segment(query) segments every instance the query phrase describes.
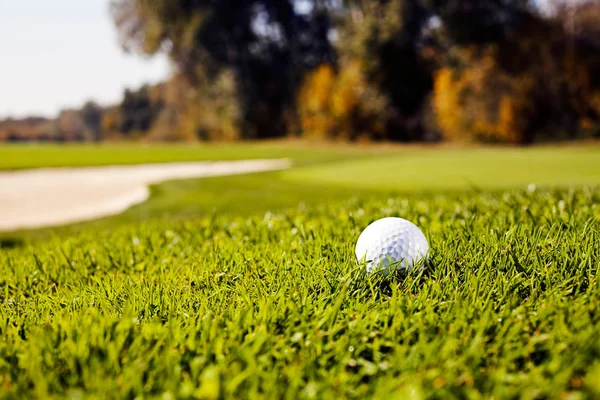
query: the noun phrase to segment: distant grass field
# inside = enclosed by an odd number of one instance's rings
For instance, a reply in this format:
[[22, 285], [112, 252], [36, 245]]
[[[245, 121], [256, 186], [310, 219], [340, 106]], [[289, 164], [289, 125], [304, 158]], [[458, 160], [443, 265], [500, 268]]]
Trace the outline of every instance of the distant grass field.
[[302, 182], [309, 181], [317, 184], [342, 186], [357, 189], [387, 189], [405, 193], [417, 191], [427, 191], [431, 192], [482, 189], [503, 189], [519, 187], [523, 188], [531, 184], [548, 187], [593, 184], [600, 184], [600, 147], [586, 147], [566, 148], [545, 147], [524, 149], [492, 149], [488, 148], [470, 149], [430, 149], [407, 151], [397, 154], [385, 154], [359, 160], [348, 159], [325, 167], [317, 165], [284, 173], [284, 178]]
[[[0, 237], [45, 237], [50, 233], [60, 234], [78, 231], [84, 228], [108, 229], [121, 224], [151, 219], [189, 219], [203, 217], [213, 213], [239, 215], [261, 214], [295, 207], [299, 204], [314, 205], [329, 201], [342, 200], [354, 195], [376, 198], [393, 195], [464, 192], [476, 194], [481, 190], [526, 189], [530, 184], [546, 188], [588, 185], [600, 185], [600, 146], [584, 147], [545, 147], [522, 149], [490, 148], [451, 149], [387, 146], [356, 147], [272, 142], [264, 144], [251, 143], [183, 146], [179, 145], [136, 147], [132, 145], [109, 145], [97, 147], [82, 144], [67, 148], [38, 146], [33, 153], [26, 153], [27, 146], [0, 147], [0, 154], [8, 155], [3, 164], [6, 170], [28, 165], [65, 165], [69, 166], [119, 163], [231, 159], [242, 158], [292, 158], [296, 167], [285, 171], [236, 176], [174, 181], [152, 186], [152, 199], [117, 216], [70, 226], [7, 234], [0, 233]], [[81, 149], [87, 157], [78, 154]]]
[[[49, 231], [38, 239], [0, 250], [0, 398], [39, 398], [357, 398], [398, 399], [453, 398], [600, 399], [600, 166], [600, 148], [474, 149], [329, 149], [295, 149], [298, 167], [282, 172], [170, 182], [153, 187], [153, 199], [119, 216]], [[375, 219], [392, 215], [405, 217], [422, 227], [432, 247], [431, 263], [424, 271], [389, 277], [367, 276], [354, 259], [353, 246], [362, 229]]]
[[64, 167], [118, 165], [127, 165], [147, 163], [182, 162], [271, 158], [292, 158], [299, 163], [319, 162], [342, 159], [349, 156], [369, 155], [382, 149], [362, 148], [347, 146], [315, 145], [311, 143], [282, 142], [272, 142], [181, 144], [132, 144], [126, 143], [50, 145], [28, 144], [0, 145], [0, 170], [8, 170], [47, 167]]

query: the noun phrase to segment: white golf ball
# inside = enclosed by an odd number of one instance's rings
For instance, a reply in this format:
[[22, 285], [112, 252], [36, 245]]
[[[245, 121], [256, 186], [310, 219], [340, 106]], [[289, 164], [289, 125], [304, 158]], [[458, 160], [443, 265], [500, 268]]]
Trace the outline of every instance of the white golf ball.
[[355, 251], [358, 262], [366, 261], [367, 272], [377, 272], [387, 275], [395, 269], [410, 269], [423, 258], [428, 258], [429, 246], [426, 238], [422, 231], [414, 224], [402, 218], [389, 217], [377, 220], [366, 227], [357, 240]]

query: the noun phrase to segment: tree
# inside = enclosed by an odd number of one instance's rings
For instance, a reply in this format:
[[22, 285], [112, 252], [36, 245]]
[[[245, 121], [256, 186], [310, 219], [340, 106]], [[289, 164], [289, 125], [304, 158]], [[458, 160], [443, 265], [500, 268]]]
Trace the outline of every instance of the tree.
[[328, 40], [329, 24], [327, 13], [315, 2], [312, 11], [307, 13], [297, 8], [295, 0], [117, 0], [112, 2], [112, 11], [126, 49], [149, 54], [165, 51], [192, 85], [200, 90], [210, 84], [212, 79], [225, 69], [233, 72], [236, 85], [236, 96], [241, 115], [240, 122], [244, 137], [282, 136], [287, 133], [287, 118], [295, 109], [295, 95], [305, 70], [334, 58]]
[[95, 103], [89, 100], [83, 107], [81, 111], [81, 115], [84, 125], [86, 129], [89, 133], [93, 140], [97, 141], [101, 139], [101, 132], [102, 128], [101, 126], [103, 110]]
[[454, 43], [463, 44], [471, 44], [475, 43], [482, 44], [501, 41], [505, 39], [511, 30], [516, 28], [528, 21], [537, 10], [537, 2], [532, 0], [426, 0], [425, 2], [439, 19], [447, 35]]
[[57, 124], [59, 135], [59, 139], [61, 140], [74, 141], [72, 140], [81, 141], [85, 139], [85, 127], [81, 116], [78, 110], [61, 110], [57, 119]]
[[342, 38], [338, 46], [341, 58], [345, 55], [365, 61], [365, 74], [389, 99], [387, 138], [395, 140], [421, 140], [425, 137], [435, 137], [429, 125], [429, 100], [432, 94], [435, 71], [451, 61], [450, 52], [458, 46], [475, 45], [480, 47], [507, 40], [511, 32], [532, 18], [535, 10], [533, 2], [526, 0], [347, 0], [344, 7], [347, 11], [338, 26]]
[[151, 88], [145, 85], [136, 91], [126, 89], [124, 93], [124, 97], [120, 105], [120, 132], [129, 135], [134, 135], [147, 132], [151, 127], [154, 120], [162, 108], [162, 103], [160, 98], [156, 99], [151, 98]]
[[[561, 130], [573, 132], [583, 119], [598, 120], [600, 105], [597, 40], [597, 2], [582, 0], [577, 12], [578, 33], [572, 36], [572, 51], [565, 51], [565, 33], [558, 21], [546, 18], [538, 0], [112, 0], [112, 11], [125, 49], [149, 55], [166, 52], [178, 69], [169, 93], [183, 93], [161, 103], [145, 101], [145, 93], [127, 93], [121, 107], [122, 131], [146, 130], [158, 120], [159, 129], [152, 130], [157, 138], [170, 134], [179, 138], [262, 138], [295, 134], [300, 127], [316, 136], [358, 138], [370, 131], [372, 139], [415, 140], [438, 137], [432, 119], [434, 107], [447, 113], [444, 125], [461, 134], [451, 117], [459, 117], [471, 131], [465, 135], [524, 143], [534, 140], [538, 131], [546, 130], [549, 122]], [[456, 94], [442, 102], [435, 100], [443, 87], [451, 87]], [[489, 112], [473, 119], [472, 110], [485, 109]], [[454, 106], [465, 107], [453, 114]], [[498, 89], [488, 92], [486, 84]]]

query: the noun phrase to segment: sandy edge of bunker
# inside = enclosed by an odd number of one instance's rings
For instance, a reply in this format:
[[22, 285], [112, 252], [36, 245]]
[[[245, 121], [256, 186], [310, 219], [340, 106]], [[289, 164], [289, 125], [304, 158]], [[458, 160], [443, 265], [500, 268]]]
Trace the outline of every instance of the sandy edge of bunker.
[[8, 232], [23, 229], [33, 229], [67, 224], [96, 219], [121, 213], [132, 206], [146, 201], [150, 195], [149, 185], [171, 180], [185, 179], [253, 173], [286, 169], [293, 165], [290, 159], [257, 159], [252, 160], [205, 162], [193, 162], [94, 167], [62, 168], [49, 168], [4, 172], [0, 172], [0, 231]]

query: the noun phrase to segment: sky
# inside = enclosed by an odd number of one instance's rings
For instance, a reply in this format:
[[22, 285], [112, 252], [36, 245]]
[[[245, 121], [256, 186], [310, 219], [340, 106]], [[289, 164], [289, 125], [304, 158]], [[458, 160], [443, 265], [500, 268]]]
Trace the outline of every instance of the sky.
[[0, 0], [0, 119], [30, 115], [54, 117], [61, 109], [79, 107], [90, 99], [104, 105], [120, 102], [124, 88], [136, 88], [145, 83], [159, 82], [169, 76], [170, 68], [168, 60], [162, 55], [149, 59], [123, 53], [119, 44], [116, 30], [109, 13], [109, 0]]

